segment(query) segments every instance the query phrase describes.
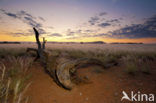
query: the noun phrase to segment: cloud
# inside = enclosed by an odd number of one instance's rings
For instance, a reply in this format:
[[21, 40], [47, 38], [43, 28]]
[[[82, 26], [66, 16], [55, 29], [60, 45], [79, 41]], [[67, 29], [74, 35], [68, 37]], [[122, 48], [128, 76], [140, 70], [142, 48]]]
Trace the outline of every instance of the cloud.
[[69, 32], [71, 33], [67, 33], [66, 36], [74, 36], [75, 34], [75, 32]]
[[41, 23], [39, 23], [32, 18], [30, 17], [25, 17], [21, 19], [21, 20], [27, 24], [32, 27], [37, 27], [35, 28], [41, 29], [43, 27]]
[[42, 28], [38, 28], [38, 32], [41, 34], [48, 34], [48, 32], [47, 32], [43, 29]]
[[14, 36], [12, 37], [15, 37], [28, 36], [31, 36], [33, 34], [29, 32], [26, 33], [22, 32], [17, 32], [15, 33], [11, 32], [7, 34]]
[[1, 11], [6, 15], [14, 18], [19, 18], [15, 15], [17, 14], [6, 12], [5, 10], [1, 9], [0, 10]]
[[107, 22], [112, 23], [120, 23], [120, 20], [118, 19], [110, 19], [112, 20], [108, 20]]
[[127, 38], [133, 39], [138, 38], [147, 38], [154, 37], [155, 39], [156, 35], [156, 15], [155, 15], [150, 18], [146, 19], [146, 21], [144, 23], [140, 24], [132, 24], [128, 26], [126, 26], [120, 29], [112, 31], [109, 31], [108, 33], [102, 34], [98, 34], [94, 36], [98, 37], [96, 36], [100, 37], [105, 36], [113, 38], [120, 38], [118, 39]]
[[96, 34], [91, 37], [103, 37], [109, 35], [104, 33], [98, 33], [100, 34]]
[[62, 35], [58, 33], [54, 33], [49, 35], [48, 36], [52, 37], [50, 36], [55, 37], [62, 37]]
[[94, 26], [92, 25], [97, 26], [104, 28], [110, 26], [114, 26], [119, 25], [119, 22], [120, 24], [122, 19], [123, 21], [123, 18], [116, 18], [110, 19], [102, 17], [109, 14], [106, 12], [102, 12], [92, 17], [90, 17], [90, 19], [88, 21], [89, 25]]
[[102, 16], [107, 15], [107, 12], [103, 12], [99, 13], [99, 16]]
[[120, 17], [119, 19], [114, 19], [108, 20], [102, 23], [98, 24], [98, 26], [104, 28], [109, 26], [113, 26], [120, 25], [121, 21]]
[[[87, 37], [105, 37], [114, 38], [123, 39], [127, 38], [131, 39], [142, 38], [156, 38], [156, 15], [153, 16], [149, 18], [147, 18], [145, 22], [141, 24], [136, 24], [126, 25], [125, 27], [112, 31], [110, 31], [106, 33], [102, 33], [94, 32], [94, 35], [90, 34], [89, 34], [91, 30], [84, 30], [86, 31], [86, 35], [80, 35], [74, 36], [70, 38], [67, 39], [73, 39]], [[119, 19], [113, 19], [111, 20], [110, 20], [106, 22], [100, 24], [97, 26], [100, 26], [104, 28], [105, 27], [112, 25], [112, 24], [109, 23], [119, 22]], [[89, 33], [87, 33], [88, 31]]]
[[11, 16], [9, 17], [17, 18], [16, 14], [10, 13], [6, 13], [6, 15]]
[[96, 30], [90, 30], [88, 29], [83, 31], [86, 33], [94, 33], [98, 31]]
[[[146, 19], [143, 23], [137, 24], [126, 25], [126, 26], [119, 29], [113, 30], [114, 31], [109, 31], [106, 33], [99, 33], [98, 30], [95, 32], [91, 32], [93, 31], [92, 29], [82, 30], [77, 30], [73, 31], [69, 30], [69, 34], [67, 35], [71, 36], [66, 39], [74, 39], [88, 37], [105, 37], [114, 38], [123, 39], [128, 38], [128, 39], [145, 38], [156, 38], [156, 15], [153, 16], [149, 18], [146, 18]], [[96, 25], [102, 28], [104, 28], [115, 25], [117, 26], [121, 24], [122, 21], [120, 21], [124, 19], [122, 18], [117, 18], [106, 20], [104, 23], [104, 21], [100, 23], [97, 23], [100, 21], [98, 16], [97, 18], [95, 15], [96, 18], [95, 18], [90, 19], [94, 22], [90, 22], [95, 24], [93, 25]]]
[[85, 37], [85, 36], [90, 34], [88, 33], [92, 33], [96, 31], [94, 30], [81, 30], [83, 29], [74, 30], [68, 29], [66, 33], [66, 36], [70, 37], [68, 38], [79, 37]]
[[152, 37], [156, 37], [156, 15], [152, 17], [147, 19], [143, 24], [133, 24], [130, 26], [125, 27], [119, 30], [117, 30], [113, 32], [112, 31], [112, 35], [113, 37], [122, 38], [143, 38]]
[[76, 32], [71, 30], [72, 29], [68, 29], [66, 33], [66, 36], [74, 36]]
[[120, 19], [110, 19], [112, 20], [108, 20], [104, 22], [98, 24], [98, 26], [104, 28], [109, 26], [113, 26], [120, 25], [121, 22]]
[[91, 24], [89, 25], [93, 25], [97, 24], [100, 19], [98, 16], [94, 16], [96, 17], [91, 17], [89, 21], [87, 21]]
[[112, 26], [111, 25], [110, 23], [100, 23], [102, 24], [98, 24], [98, 26], [103, 28], [108, 26]]
[[45, 21], [45, 19], [41, 17], [38, 17], [40, 20]]
[[24, 36], [25, 34], [26, 33], [22, 33], [18, 32], [19, 33], [8, 33], [15, 37], [20, 37], [21, 35]]
[[90, 37], [90, 35], [88, 35], [95, 32], [95, 30], [88, 30], [90, 29], [84, 30], [81, 29], [75, 30], [68, 29], [66, 32], [66, 34], [67, 38], [65, 39], [76, 39], [80, 38], [78, 39], [85, 37]]
[[25, 16], [30, 17], [34, 19], [35, 19], [37, 18], [33, 16], [25, 11], [22, 10], [17, 13], [19, 16]]
[[[0, 11], [4, 13], [6, 15], [13, 18], [18, 19], [22, 21], [31, 27], [36, 27], [38, 30], [40, 34], [46, 34], [46, 32], [43, 28], [43, 24], [36, 20], [38, 19], [25, 11], [23, 11], [23, 10], [16, 13], [7, 12], [6, 10], [0, 9]], [[41, 17], [40, 18], [41, 20]]]

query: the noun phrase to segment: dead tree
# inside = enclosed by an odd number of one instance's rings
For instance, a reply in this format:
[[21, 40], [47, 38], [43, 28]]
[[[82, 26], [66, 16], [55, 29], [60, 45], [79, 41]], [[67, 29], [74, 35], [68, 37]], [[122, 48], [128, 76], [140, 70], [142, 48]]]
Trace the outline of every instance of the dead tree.
[[46, 41], [44, 37], [43, 40], [43, 41], [42, 45], [39, 39], [39, 35], [38, 31], [34, 28], [33, 28], [35, 35], [36, 41], [38, 48], [37, 49], [33, 48], [27, 48], [27, 52], [31, 51], [35, 51], [37, 55], [34, 61], [35, 61], [39, 59], [40, 59], [43, 64], [45, 64], [45, 59], [44, 55], [45, 51], [44, 53]]
[[58, 85], [64, 88], [69, 90], [72, 89], [72, 88], [74, 84], [72, 81], [72, 75], [75, 74], [77, 69], [84, 65], [89, 64], [94, 64], [101, 65], [103, 64], [99, 61], [94, 59], [84, 58], [77, 59], [69, 58], [67, 55], [65, 56], [61, 54], [57, 55], [52, 55], [47, 52], [46, 53], [45, 47], [46, 41], [44, 37], [42, 45], [39, 39], [39, 33], [34, 27], [33, 29], [35, 33], [36, 42], [38, 46], [38, 48], [37, 49], [33, 48], [29, 48], [28, 47], [27, 52], [31, 51], [35, 51], [37, 55], [35, 59], [35, 62], [38, 58], [40, 60], [44, 67], [44, 68], [50, 75]]

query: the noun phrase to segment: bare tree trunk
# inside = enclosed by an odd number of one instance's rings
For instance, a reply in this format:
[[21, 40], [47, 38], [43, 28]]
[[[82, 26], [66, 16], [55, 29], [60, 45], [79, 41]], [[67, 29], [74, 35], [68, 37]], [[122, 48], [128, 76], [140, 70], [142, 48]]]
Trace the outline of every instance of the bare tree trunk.
[[38, 46], [38, 50], [41, 49], [41, 44], [39, 39], [39, 35], [38, 31], [34, 28], [33, 28], [35, 33], [36, 41], [36, 42]]
[[45, 48], [46, 41], [44, 36], [43, 38], [43, 42], [42, 47], [43, 51]]

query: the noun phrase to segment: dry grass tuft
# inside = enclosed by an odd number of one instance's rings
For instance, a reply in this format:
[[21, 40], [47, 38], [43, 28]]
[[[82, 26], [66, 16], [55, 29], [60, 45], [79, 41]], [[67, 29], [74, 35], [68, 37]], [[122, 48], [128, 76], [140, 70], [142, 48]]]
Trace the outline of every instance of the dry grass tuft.
[[23, 101], [25, 97], [23, 95], [26, 90], [30, 85], [30, 83], [27, 84], [27, 80], [29, 79], [31, 75], [27, 72], [30, 67], [32, 64], [33, 60], [29, 57], [17, 57], [17, 58], [12, 56], [8, 56], [8, 57], [4, 59], [0, 66], [0, 73], [2, 76], [0, 78], [0, 103], [21, 103], [21, 101]]

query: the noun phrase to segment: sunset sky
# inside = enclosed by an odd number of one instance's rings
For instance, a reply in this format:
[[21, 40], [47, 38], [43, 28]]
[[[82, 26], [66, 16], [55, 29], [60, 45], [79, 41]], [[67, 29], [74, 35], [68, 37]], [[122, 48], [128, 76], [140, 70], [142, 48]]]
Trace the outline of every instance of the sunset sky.
[[46, 37], [47, 41], [70, 42], [72, 41], [77, 42], [99, 41], [110, 42], [137, 42], [152, 43], [156, 43], [156, 0], [0, 0], [0, 41], [35, 41], [34, 35], [32, 27], [36, 27], [39, 31], [42, 37]]

